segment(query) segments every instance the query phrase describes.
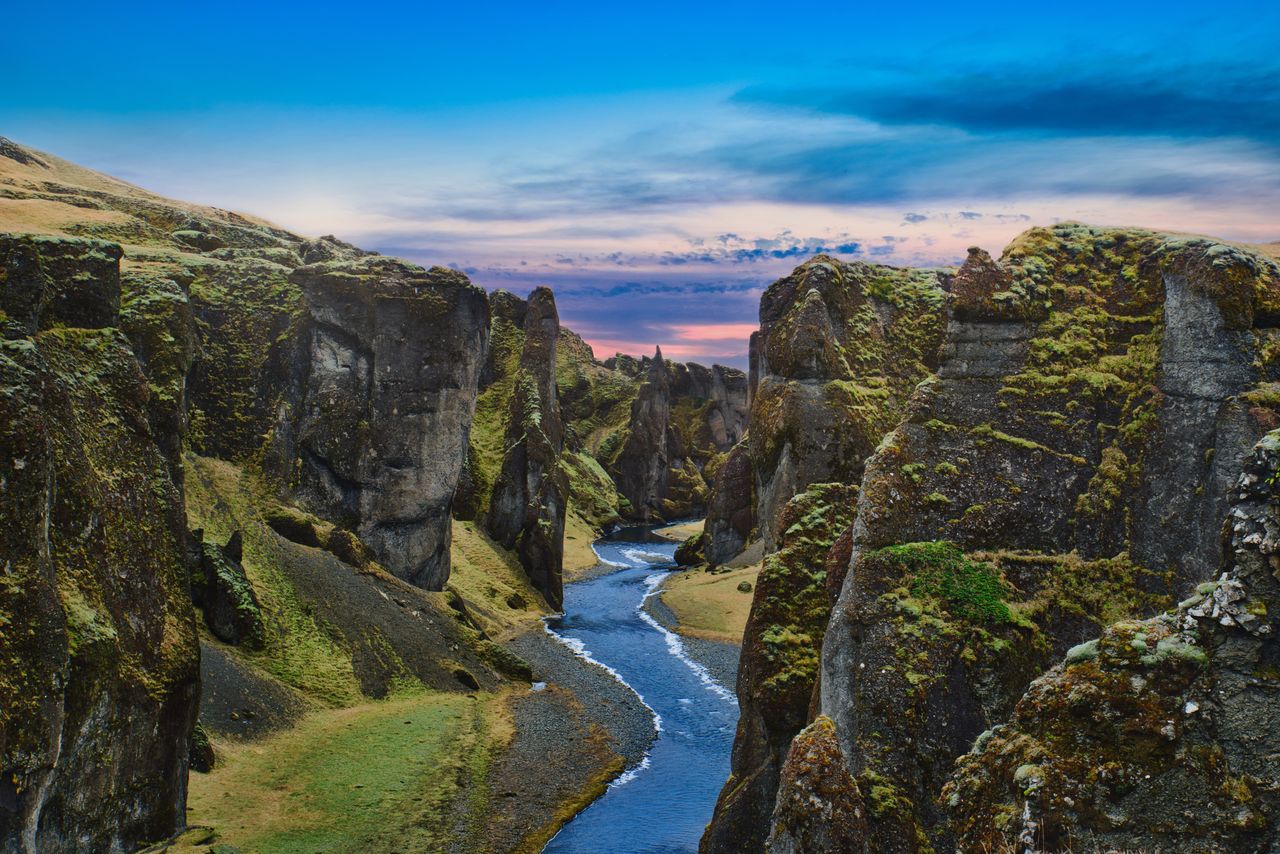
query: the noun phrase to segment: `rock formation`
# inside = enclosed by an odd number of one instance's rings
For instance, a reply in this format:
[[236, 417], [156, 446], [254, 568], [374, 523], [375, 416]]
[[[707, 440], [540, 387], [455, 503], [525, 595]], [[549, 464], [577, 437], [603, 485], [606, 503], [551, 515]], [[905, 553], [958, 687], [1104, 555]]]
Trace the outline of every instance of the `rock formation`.
[[215, 637], [226, 643], [234, 645], [244, 643], [251, 648], [262, 649], [265, 642], [265, 630], [259, 601], [242, 565], [242, 536], [237, 530], [223, 547], [204, 540], [202, 531], [192, 531], [191, 535], [192, 599], [203, 610], [206, 624]]
[[810, 719], [810, 703], [818, 673], [818, 655], [830, 613], [826, 559], [835, 538], [852, 523], [857, 487], [835, 483], [814, 485], [788, 503], [781, 516], [779, 550], [765, 558], [755, 589], [751, 612], [744, 634], [737, 685], [740, 713], [732, 756], [732, 773], [722, 791], [701, 847], [707, 851], [761, 850], [769, 831], [782, 765], [797, 734]]
[[507, 549], [514, 548], [526, 573], [551, 607], [559, 609], [563, 601], [562, 576], [565, 518], [569, 484], [560, 460], [564, 445], [564, 432], [556, 385], [556, 346], [560, 331], [554, 298], [549, 288], [540, 287], [531, 292], [524, 315], [524, 342], [516, 373], [506, 427], [506, 450], [485, 518], [486, 529]]
[[1076, 850], [1157, 850], [1175, 852], [1273, 852], [1280, 844], [1280, 769], [1274, 758], [1280, 751], [1280, 672], [1276, 670], [1280, 603], [1280, 494], [1280, 431], [1272, 431], [1253, 449], [1233, 490], [1220, 556], [1221, 574], [1199, 586], [1195, 594], [1172, 611], [1150, 620], [1115, 623], [1098, 638], [1067, 651], [1066, 661], [1032, 684], [1008, 721], [981, 735], [943, 792], [960, 849]]
[[[667, 362], [658, 348], [654, 358], [641, 360], [634, 368], [644, 379], [637, 392], [626, 428], [614, 434], [601, 449], [603, 461], [624, 500], [623, 515], [641, 522], [669, 521], [694, 515], [705, 507], [709, 483], [724, 452], [729, 451], [742, 435], [746, 406], [746, 377], [738, 370], [717, 365], [709, 369], [700, 365]], [[621, 372], [632, 369], [631, 365], [615, 357], [614, 363]]]
[[732, 450], [716, 474], [704, 529], [703, 552], [708, 563], [719, 564], [735, 556], [755, 536], [777, 551], [765, 560], [744, 637], [737, 689], [741, 711], [731, 772], [701, 846], [707, 852], [761, 851], [767, 836], [781, 767], [792, 739], [809, 719], [809, 701], [817, 677], [817, 655], [829, 613], [827, 552], [851, 523], [863, 463], [903, 413], [912, 388], [934, 368], [944, 326], [943, 293], [939, 273], [844, 263], [820, 255], [770, 287], [761, 300], [761, 330], [752, 339], [752, 374], [755, 378], [747, 439]]
[[[197, 638], [188, 589], [182, 490], [177, 477], [182, 435], [174, 404], [181, 401], [192, 332], [185, 295], [170, 282], [142, 282], [124, 297], [132, 314], [121, 314], [120, 246], [100, 241], [6, 235], [0, 236], [0, 519], [0, 559], [6, 583], [0, 585], [0, 851], [133, 850], [148, 841], [166, 837], [184, 823], [188, 745], [199, 691]], [[171, 329], [175, 338], [163, 353], [149, 331]], [[142, 335], [134, 344], [123, 328]]]
[[[710, 499], [706, 525], [708, 562], [719, 563], [740, 552], [753, 531], [772, 550], [778, 534], [776, 518], [788, 501], [815, 482], [858, 483], [864, 461], [899, 420], [912, 389], [935, 369], [944, 326], [942, 279], [937, 271], [899, 269], [816, 256], [770, 287], [761, 298], [760, 329], [751, 339], [751, 404], [745, 460], [740, 452]], [[743, 489], [747, 465], [751, 469], [752, 489]]]
[[441, 590], [449, 574], [450, 507], [466, 455], [478, 381], [490, 329], [487, 297], [458, 273], [438, 267], [427, 270], [376, 255], [353, 261], [326, 262], [297, 269], [290, 278], [303, 292], [306, 310], [281, 361], [282, 398], [267, 455], [268, 465], [304, 506], [355, 531], [382, 563], [397, 576], [426, 589]]
[[[953, 281], [953, 313], [939, 375], [918, 387], [903, 423], [882, 442], [864, 470], [845, 579], [824, 638], [818, 710], [833, 721], [845, 767], [831, 772], [853, 776], [866, 806], [866, 840], [848, 850], [907, 851], [950, 849], [958, 837], [938, 800], [956, 757], [965, 753], [979, 733], [1007, 720], [1029, 684], [1053, 662], [1115, 620], [1153, 615], [1219, 572], [1218, 532], [1229, 512], [1228, 493], [1251, 445], [1276, 422], [1274, 320], [1280, 300], [1280, 267], [1256, 254], [1206, 240], [1069, 224], [1026, 232], [996, 262], [976, 249]], [[782, 777], [811, 782], [816, 769], [791, 768]], [[783, 789], [777, 803], [797, 804], [795, 793]], [[1018, 783], [1037, 787], [1035, 771], [1026, 771]], [[1156, 650], [1164, 633], [1152, 629], [1148, 639]]]

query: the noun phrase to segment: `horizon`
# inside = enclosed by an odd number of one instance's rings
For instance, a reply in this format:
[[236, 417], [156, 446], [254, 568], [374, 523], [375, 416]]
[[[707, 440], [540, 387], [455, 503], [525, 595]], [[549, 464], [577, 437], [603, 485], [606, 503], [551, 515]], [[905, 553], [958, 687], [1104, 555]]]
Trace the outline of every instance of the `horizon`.
[[[87, 4], [71, 4], [60, 24], [63, 50], [40, 50], [43, 15], [30, 7], [12, 11], [14, 44], [0, 63], [7, 80], [0, 131], [17, 141], [176, 199], [250, 213], [306, 235], [332, 233], [366, 249], [463, 270], [477, 285], [525, 294], [537, 283], [553, 286], [563, 321], [605, 358], [617, 351], [643, 357], [660, 344], [669, 359], [745, 367], [746, 338], [765, 287], [813, 254], [905, 266], [955, 266], [971, 244], [994, 253], [1027, 227], [1071, 220], [1208, 234], [1249, 244], [1280, 240], [1280, 62], [1253, 33], [1280, 27], [1280, 10], [1260, 3], [1222, 3], [1210, 13], [1155, 4], [1076, 4], [1069, 15], [1007, 3], [985, 6], [983, 16], [932, 1], [912, 7], [913, 21], [894, 8], [790, 7], [786, 20], [807, 24], [775, 39], [768, 7], [654, 7], [642, 17], [607, 8], [532, 9], [504, 4], [473, 10], [388, 4], [356, 14], [337, 6], [201, 9], [198, 24], [160, 4], [138, 4], [109, 18]], [[107, 37], [109, 22], [134, 44], [184, 47], [167, 62]]]

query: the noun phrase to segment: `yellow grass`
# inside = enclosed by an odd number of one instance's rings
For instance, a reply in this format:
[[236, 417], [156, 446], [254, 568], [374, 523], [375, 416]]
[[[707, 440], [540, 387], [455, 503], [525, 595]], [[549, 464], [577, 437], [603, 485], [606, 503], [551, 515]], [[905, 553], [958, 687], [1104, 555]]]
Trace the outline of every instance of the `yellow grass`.
[[566, 516], [563, 570], [564, 582], [569, 583], [576, 580], [599, 563], [599, 559], [591, 545], [599, 536], [596, 530], [587, 522], [571, 510]]
[[543, 598], [528, 580], [514, 555], [493, 542], [474, 522], [453, 521], [451, 571], [448, 586], [466, 600], [470, 610], [488, 633], [497, 640], [523, 631], [549, 611]]
[[702, 533], [704, 525], [703, 519], [694, 521], [678, 523], [654, 529], [653, 533], [657, 535], [676, 542], [682, 542], [689, 537]]
[[751, 584], [753, 591], [760, 569], [759, 564], [720, 573], [713, 573], [697, 570], [673, 573], [666, 578], [660, 600], [673, 611], [679, 624], [677, 629], [680, 633], [711, 640], [741, 643], [754, 593], [738, 591], [738, 585], [744, 581]]

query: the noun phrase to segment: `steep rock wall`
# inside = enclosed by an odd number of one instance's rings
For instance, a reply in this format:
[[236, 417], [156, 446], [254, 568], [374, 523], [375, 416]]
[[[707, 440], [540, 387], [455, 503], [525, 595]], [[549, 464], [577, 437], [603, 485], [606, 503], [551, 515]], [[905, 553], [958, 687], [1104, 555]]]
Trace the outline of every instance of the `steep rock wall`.
[[267, 466], [304, 506], [355, 531], [383, 565], [399, 577], [428, 590], [441, 590], [449, 574], [450, 508], [466, 456], [477, 386], [490, 331], [487, 296], [458, 273], [438, 267], [427, 270], [379, 256], [332, 262], [298, 268], [290, 278], [302, 290], [306, 312], [292, 332], [277, 380], [283, 390], [267, 454]]
[[559, 608], [563, 601], [562, 579], [565, 519], [568, 495], [568, 480], [560, 460], [565, 438], [556, 385], [556, 352], [560, 329], [554, 298], [549, 288], [538, 287], [529, 296], [524, 322], [524, 341], [506, 425], [506, 450], [485, 518], [486, 530], [507, 549], [514, 548], [527, 575], [552, 608]]
[[777, 516], [788, 501], [815, 482], [858, 483], [864, 461], [900, 418], [912, 389], [935, 369], [945, 326], [942, 287], [946, 278], [939, 271], [898, 269], [817, 256], [768, 288], [760, 302], [760, 330], [751, 339], [750, 410], [746, 441], [754, 485], [750, 493], [743, 492], [738, 469], [726, 478], [708, 504], [706, 557], [714, 565], [740, 552], [753, 528], [770, 551], [778, 538]]
[[1219, 545], [1220, 573], [1174, 610], [1146, 622], [1129, 621], [1111, 625], [1101, 637], [1069, 650], [1065, 662], [1032, 684], [1008, 721], [981, 735], [942, 794], [963, 850], [1011, 846], [1026, 851], [1155, 849], [1172, 852], [1268, 852], [1280, 846], [1280, 770], [1273, 759], [1280, 750], [1280, 675], [1276, 665], [1280, 658], [1280, 507], [1276, 485], [1280, 477], [1280, 432], [1272, 431], [1253, 449], [1232, 491], [1228, 521]]
[[[198, 646], [188, 586], [181, 482], [175, 478], [182, 438], [174, 416], [191, 353], [192, 328], [184, 294], [170, 282], [136, 283], [124, 297], [130, 317], [121, 318], [120, 247], [97, 241], [0, 235], [0, 485], [0, 560], [6, 581], [0, 585], [0, 851], [131, 850], [172, 833], [184, 823], [188, 745], [198, 701]], [[140, 338], [136, 347], [121, 329], [125, 325]], [[144, 375], [138, 357], [143, 354], [152, 376]]]
[[868, 804], [867, 841], [882, 852], [950, 848], [955, 838], [936, 800], [949, 775], [953, 758], [965, 752], [978, 733], [1007, 718], [1027, 685], [1055, 659], [1117, 618], [1154, 614], [1213, 573], [1218, 529], [1227, 513], [1227, 489], [1253, 441], [1274, 422], [1275, 334], [1271, 325], [1280, 291], [1280, 273], [1272, 261], [1213, 241], [1068, 225], [1029, 231], [1009, 246], [999, 264], [975, 249], [953, 283], [954, 313], [939, 376], [916, 391], [905, 422], [884, 441], [865, 469], [848, 572], [823, 643], [820, 711], [835, 722], [841, 751]]
[[810, 698], [817, 678], [817, 655], [829, 613], [828, 576], [842, 567], [828, 567], [828, 551], [852, 522], [863, 462], [902, 414], [912, 389], [934, 368], [944, 326], [943, 276], [935, 271], [914, 271], [839, 262], [820, 255], [769, 288], [761, 302], [761, 329], [752, 339], [751, 421], [746, 440], [733, 449], [717, 473], [705, 526], [704, 555], [712, 565], [732, 558], [754, 536], [765, 540], [767, 555], [744, 636], [737, 689], [741, 711], [730, 773], [701, 846], [704, 852], [760, 851], [766, 843], [781, 767], [791, 741], [809, 719]]

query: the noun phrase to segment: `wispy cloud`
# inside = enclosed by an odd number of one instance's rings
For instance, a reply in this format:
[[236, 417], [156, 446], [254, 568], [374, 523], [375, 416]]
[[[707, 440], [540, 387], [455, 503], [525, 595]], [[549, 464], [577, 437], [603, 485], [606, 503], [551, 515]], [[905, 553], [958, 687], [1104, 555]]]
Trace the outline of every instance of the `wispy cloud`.
[[850, 115], [889, 126], [944, 126], [976, 133], [1012, 133], [1100, 137], [1242, 138], [1268, 144], [1280, 143], [1280, 64], [1275, 61], [1189, 61], [1181, 53], [1172, 58], [1154, 55], [1095, 57], [1088, 63], [1072, 60], [973, 65], [937, 62], [888, 73], [850, 75], [851, 80], [817, 86], [787, 87], [760, 85], [744, 88], [735, 97], [740, 103], [796, 108], [815, 112]]

